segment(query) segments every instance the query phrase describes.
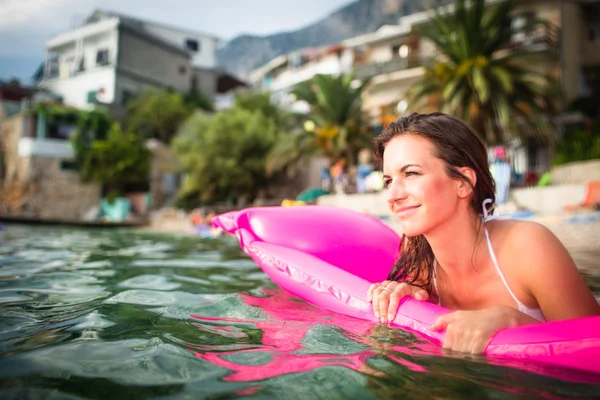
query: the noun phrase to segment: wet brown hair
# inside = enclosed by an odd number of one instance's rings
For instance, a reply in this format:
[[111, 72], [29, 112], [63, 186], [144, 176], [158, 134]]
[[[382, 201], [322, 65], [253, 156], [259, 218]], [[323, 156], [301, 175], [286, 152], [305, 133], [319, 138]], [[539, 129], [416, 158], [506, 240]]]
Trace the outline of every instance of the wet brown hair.
[[[424, 138], [430, 141], [434, 147], [434, 156], [442, 160], [446, 167], [447, 174], [450, 178], [463, 180], [472, 186], [471, 181], [458, 170], [463, 167], [471, 168], [476, 174], [476, 180], [470, 205], [475, 215], [480, 214], [482, 202], [488, 198], [495, 202], [495, 185], [490, 172], [486, 147], [477, 134], [466, 124], [458, 119], [443, 113], [436, 112], [429, 114], [412, 113], [393, 122], [374, 139], [374, 152], [377, 159], [382, 162], [385, 149], [388, 143], [395, 137], [403, 135], [412, 135]], [[434, 261], [435, 257], [429, 244], [423, 235], [409, 237], [403, 234], [400, 255], [387, 279], [415, 284], [422, 287], [431, 293]]]

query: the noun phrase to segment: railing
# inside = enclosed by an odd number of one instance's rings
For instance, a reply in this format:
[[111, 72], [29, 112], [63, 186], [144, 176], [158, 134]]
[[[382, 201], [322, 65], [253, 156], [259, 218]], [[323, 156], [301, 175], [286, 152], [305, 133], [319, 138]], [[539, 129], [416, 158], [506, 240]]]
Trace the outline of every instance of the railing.
[[535, 50], [541, 46], [544, 49], [558, 50], [559, 48], [560, 29], [553, 24], [547, 22], [537, 26], [534, 29], [518, 33], [514, 35], [510, 43], [503, 47], [504, 49], [528, 51]]
[[371, 63], [357, 66], [355, 70], [355, 75], [357, 79], [361, 79], [373, 76], [392, 73], [393, 72], [424, 66], [426, 61], [425, 59], [419, 55], [413, 55], [405, 58], [397, 57], [385, 62], [379, 63]]

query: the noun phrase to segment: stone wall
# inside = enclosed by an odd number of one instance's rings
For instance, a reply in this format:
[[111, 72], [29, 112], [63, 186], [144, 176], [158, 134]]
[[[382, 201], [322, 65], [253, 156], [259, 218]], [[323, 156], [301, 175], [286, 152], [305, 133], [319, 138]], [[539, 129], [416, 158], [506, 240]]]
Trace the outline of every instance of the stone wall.
[[19, 209], [26, 199], [28, 188], [28, 160], [19, 157], [19, 142], [24, 126], [25, 119], [20, 115], [17, 115], [0, 122], [0, 209], [0, 213], [11, 213], [15, 210]]
[[98, 207], [101, 195], [101, 188], [99, 184], [93, 183], [84, 183], [80, 181], [79, 175], [76, 171], [63, 169], [61, 165], [63, 161], [57, 158], [39, 157], [33, 157], [29, 158], [30, 165], [29, 188], [26, 200], [20, 209], [16, 211], [16, 216], [27, 218], [35, 218], [53, 220], [84, 220], [85, 216]]

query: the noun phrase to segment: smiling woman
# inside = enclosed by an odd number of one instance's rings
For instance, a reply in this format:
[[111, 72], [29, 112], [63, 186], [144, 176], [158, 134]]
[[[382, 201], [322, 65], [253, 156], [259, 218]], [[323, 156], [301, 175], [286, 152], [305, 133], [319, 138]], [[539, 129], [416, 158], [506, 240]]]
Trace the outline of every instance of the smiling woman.
[[403, 237], [401, 254], [386, 281], [372, 285], [368, 292], [376, 317], [385, 323], [395, 318], [400, 300], [408, 295], [422, 301], [428, 300], [457, 311], [440, 317], [431, 329], [435, 331], [446, 331], [443, 347], [461, 352], [482, 353], [495, 333], [502, 329], [534, 323], [600, 315], [600, 307], [579, 274], [571, 257], [557, 238], [543, 226], [528, 221], [494, 220], [487, 206], [494, 204], [494, 183], [490, 173], [485, 146], [472, 129], [458, 119], [441, 113], [425, 114], [414, 113], [391, 124], [374, 141], [376, 156], [382, 160], [385, 184], [389, 191], [388, 206], [402, 223]]

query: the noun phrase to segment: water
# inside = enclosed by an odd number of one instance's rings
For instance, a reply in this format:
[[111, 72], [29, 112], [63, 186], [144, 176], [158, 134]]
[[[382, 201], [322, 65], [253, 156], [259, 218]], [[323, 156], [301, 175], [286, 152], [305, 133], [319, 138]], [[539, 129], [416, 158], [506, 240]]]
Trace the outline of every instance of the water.
[[[283, 399], [500, 398], [580, 398], [600, 395], [600, 383], [575, 383], [551, 377], [552, 373], [539, 374], [529, 365], [500, 366], [482, 357], [441, 356], [434, 346], [413, 334], [319, 310], [279, 290], [240, 249], [235, 238], [207, 240], [190, 237], [142, 233], [8, 225], [0, 234], [0, 399], [117, 399], [121, 398], [200, 399]], [[600, 253], [582, 253], [574, 255], [587, 271], [600, 259]], [[587, 274], [586, 279], [595, 293], [600, 293], [600, 279]]]

